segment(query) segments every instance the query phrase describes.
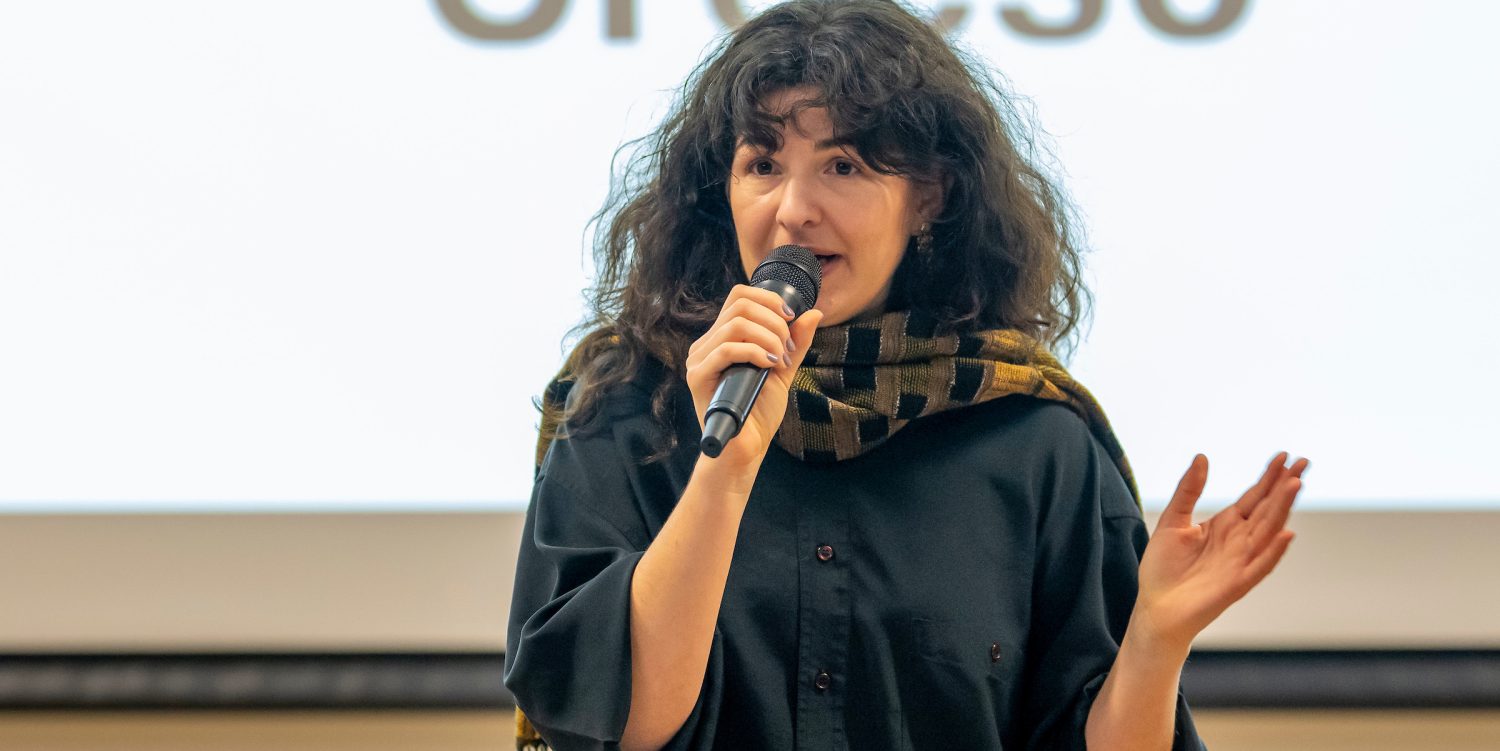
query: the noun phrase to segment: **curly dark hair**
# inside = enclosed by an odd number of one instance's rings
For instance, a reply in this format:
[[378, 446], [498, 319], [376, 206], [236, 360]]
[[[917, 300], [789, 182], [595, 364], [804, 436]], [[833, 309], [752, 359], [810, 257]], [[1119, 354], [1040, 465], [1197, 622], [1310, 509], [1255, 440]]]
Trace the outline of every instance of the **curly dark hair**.
[[907, 252], [895, 273], [887, 308], [921, 311], [937, 322], [939, 332], [1015, 328], [1066, 354], [1091, 299], [1081, 280], [1081, 253], [1074, 210], [1064, 193], [1040, 170], [1034, 133], [1040, 131], [989, 69], [953, 47], [932, 24], [890, 0], [793, 0], [768, 8], [726, 36], [690, 76], [659, 130], [627, 145], [641, 148], [615, 179], [606, 205], [594, 216], [596, 281], [588, 291], [592, 315], [568, 334], [585, 333], [570, 358], [566, 413], [543, 414], [543, 426], [566, 424], [571, 432], [590, 429], [605, 391], [638, 375], [649, 357], [658, 361], [666, 376], [653, 386], [652, 416], [664, 429], [666, 444], [646, 461], [661, 459], [675, 444], [671, 390], [684, 374], [687, 349], [711, 327], [733, 285], [747, 283], [726, 193], [733, 155], [740, 140], [771, 149], [780, 146], [777, 125], [786, 120], [762, 109], [775, 93], [808, 86], [819, 95], [804, 106], [826, 107], [836, 137], [847, 142], [867, 164], [880, 171], [944, 185], [944, 206], [932, 225], [932, 253]]

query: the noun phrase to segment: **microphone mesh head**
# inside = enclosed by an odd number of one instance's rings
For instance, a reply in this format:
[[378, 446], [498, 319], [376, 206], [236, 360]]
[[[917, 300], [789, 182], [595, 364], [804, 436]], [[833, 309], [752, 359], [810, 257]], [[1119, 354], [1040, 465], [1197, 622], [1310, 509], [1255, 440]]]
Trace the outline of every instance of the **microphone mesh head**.
[[813, 253], [800, 245], [784, 245], [777, 248], [764, 260], [756, 268], [750, 282], [752, 286], [766, 280], [775, 280], [791, 285], [797, 292], [803, 301], [803, 311], [814, 307], [817, 301], [821, 284], [821, 267]]

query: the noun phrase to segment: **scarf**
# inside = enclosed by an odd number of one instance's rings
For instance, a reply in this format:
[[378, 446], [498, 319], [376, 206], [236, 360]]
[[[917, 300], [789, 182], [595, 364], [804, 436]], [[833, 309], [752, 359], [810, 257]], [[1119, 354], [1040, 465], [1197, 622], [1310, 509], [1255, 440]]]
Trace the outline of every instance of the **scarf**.
[[1072, 378], [1056, 357], [1034, 338], [1011, 328], [937, 335], [935, 320], [916, 312], [902, 310], [867, 316], [816, 331], [811, 348], [794, 378], [785, 417], [774, 439], [785, 451], [806, 462], [840, 461], [858, 456], [883, 443], [900, 428], [920, 417], [1016, 394], [1060, 402], [1080, 416], [1120, 472], [1138, 505], [1141, 499], [1129, 464], [1103, 410], [1088, 390]]
[[[810, 462], [839, 461], [859, 456], [879, 445], [911, 421], [924, 416], [1017, 394], [1059, 402], [1073, 410], [1105, 449], [1139, 506], [1140, 497], [1129, 463], [1103, 411], [1089, 391], [1072, 378], [1056, 357], [1034, 338], [1011, 328], [937, 335], [935, 320], [922, 314], [903, 310], [864, 316], [836, 326], [817, 329], [810, 349], [794, 377], [784, 419], [773, 441], [796, 458]], [[543, 414], [534, 467], [539, 471], [575, 377], [579, 352], [575, 350], [542, 394]]]
[[[1043, 344], [1013, 328], [938, 335], [935, 321], [917, 312], [902, 310], [864, 316], [839, 325], [817, 329], [809, 350], [793, 380], [786, 413], [773, 441], [796, 458], [810, 462], [840, 461], [859, 456], [883, 443], [914, 419], [1011, 395], [1022, 395], [1058, 402], [1072, 409], [1106, 450], [1139, 506], [1140, 496], [1129, 463], [1099, 404]], [[543, 393], [543, 414], [535, 467], [539, 471], [578, 368], [576, 349]], [[517, 707], [517, 748], [523, 751], [545, 751], [547, 746]]]

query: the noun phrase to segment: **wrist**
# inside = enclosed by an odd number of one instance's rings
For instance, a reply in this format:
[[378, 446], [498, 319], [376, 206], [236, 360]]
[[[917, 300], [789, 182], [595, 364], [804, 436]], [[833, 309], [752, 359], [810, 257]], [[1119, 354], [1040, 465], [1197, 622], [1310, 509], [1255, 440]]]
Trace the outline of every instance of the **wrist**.
[[760, 458], [734, 456], [726, 452], [715, 459], [702, 454], [698, 455], [692, 478], [721, 493], [747, 502], [760, 468]]
[[1127, 627], [1124, 641], [1130, 645], [1131, 651], [1150, 658], [1154, 662], [1170, 661], [1180, 664], [1185, 662], [1191, 650], [1193, 638], [1166, 633], [1156, 628], [1152, 621], [1137, 610], [1133, 611]]

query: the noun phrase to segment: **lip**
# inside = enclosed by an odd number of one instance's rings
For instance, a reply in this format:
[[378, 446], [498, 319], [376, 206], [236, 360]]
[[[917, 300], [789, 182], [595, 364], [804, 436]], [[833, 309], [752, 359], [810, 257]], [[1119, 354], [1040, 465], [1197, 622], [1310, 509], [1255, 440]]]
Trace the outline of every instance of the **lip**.
[[793, 243], [808, 250], [816, 257], [824, 257], [819, 259], [820, 272], [825, 275], [831, 269], [839, 264], [843, 259], [843, 253], [828, 251], [815, 246], [798, 243]]

